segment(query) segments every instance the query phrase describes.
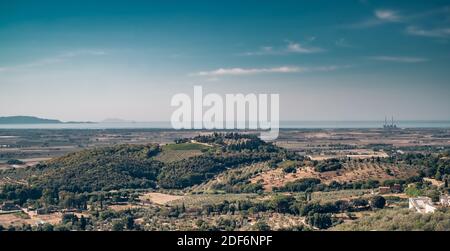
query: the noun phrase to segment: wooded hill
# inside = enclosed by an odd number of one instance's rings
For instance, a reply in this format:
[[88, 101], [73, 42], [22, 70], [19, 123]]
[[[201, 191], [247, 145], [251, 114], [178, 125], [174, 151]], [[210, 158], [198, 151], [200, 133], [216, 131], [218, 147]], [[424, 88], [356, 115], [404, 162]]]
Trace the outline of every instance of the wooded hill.
[[[97, 191], [106, 191], [127, 188], [155, 188], [159, 187], [180, 189], [201, 183], [228, 169], [269, 160], [276, 161], [296, 156], [296, 155], [273, 145], [260, 140], [253, 135], [245, 135], [229, 134], [223, 135], [213, 134], [211, 138], [233, 139], [233, 141], [218, 141], [210, 146], [200, 145], [202, 143], [185, 143], [189, 140], [177, 141], [180, 148], [175, 144], [168, 147], [161, 147], [155, 144], [143, 145], [123, 145], [87, 150], [70, 154], [38, 165], [32, 168], [11, 170], [0, 173], [0, 177], [8, 177], [16, 180], [20, 179], [32, 186], [44, 189], [53, 189], [78, 193]], [[157, 160], [157, 156], [164, 151], [184, 151], [178, 149], [190, 149], [197, 148], [203, 150], [201, 155], [166, 163]], [[203, 141], [210, 141], [205, 137]]]

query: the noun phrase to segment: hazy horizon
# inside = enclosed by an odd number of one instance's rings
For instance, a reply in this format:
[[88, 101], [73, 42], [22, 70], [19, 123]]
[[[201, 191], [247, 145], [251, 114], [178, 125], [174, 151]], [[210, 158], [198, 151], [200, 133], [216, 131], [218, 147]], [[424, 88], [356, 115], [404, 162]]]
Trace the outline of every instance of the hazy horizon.
[[383, 121], [385, 116], [394, 116], [397, 121], [416, 120], [450, 120], [450, 5], [445, 1], [410, 1], [402, 2], [362, 0], [347, 0], [332, 4], [328, 1], [228, 1], [224, 2], [198, 1], [169, 3], [164, 1], [126, 3], [118, 1], [41, 1], [37, 2], [15, 1], [0, 1], [0, 110], [0, 116], [26, 115], [65, 121], [101, 121], [110, 117], [131, 121], [169, 121], [174, 107], [169, 106], [172, 95], [179, 93], [193, 94], [193, 85], [203, 85], [204, 92], [224, 95], [228, 93], [280, 93], [280, 121]]
[[[32, 115], [10, 115], [6, 116], [0, 115], [0, 118], [5, 117], [33, 117], [41, 119], [58, 120], [61, 122], [66, 123], [74, 122], [75, 123], [170, 123], [170, 120], [128, 120], [120, 118], [106, 118], [98, 120], [63, 120], [58, 118], [50, 117], [43, 117]], [[381, 122], [385, 123], [385, 119], [378, 118], [380, 119], [353, 120], [329, 120], [325, 119], [313, 120], [280, 120], [280, 122]], [[450, 121], [450, 119], [403, 119], [397, 120], [399, 119], [394, 118], [394, 123], [397, 122], [446, 122]], [[388, 125], [392, 122], [392, 118], [388, 116], [387, 121]], [[245, 121], [248, 122], [248, 120]]]
[[[173, 129], [172, 123], [169, 121], [122, 121], [119, 119], [112, 119], [114, 120], [98, 121], [86, 121], [82, 122], [72, 121], [62, 121], [63, 123], [0, 123], [0, 129], [101, 129], [99, 130], [108, 129]], [[387, 121], [381, 120], [351, 121], [344, 121], [340, 120], [336, 121], [327, 120], [315, 121], [282, 121], [278, 124], [280, 129], [380, 129], [387, 123], [388, 125], [392, 123], [391, 119]], [[437, 128], [450, 128], [450, 120], [394, 120], [395, 126], [400, 129]], [[244, 123], [248, 124], [248, 120]]]

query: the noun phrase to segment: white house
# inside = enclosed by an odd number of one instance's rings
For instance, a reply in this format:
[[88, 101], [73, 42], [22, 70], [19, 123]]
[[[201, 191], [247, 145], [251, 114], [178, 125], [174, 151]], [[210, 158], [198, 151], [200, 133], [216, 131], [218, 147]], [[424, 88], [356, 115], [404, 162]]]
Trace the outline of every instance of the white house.
[[427, 197], [417, 197], [415, 198], [409, 198], [409, 208], [412, 209], [413, 209], [420, 213], [432, 213], [437, 209], [433, 204], [431, 198]]
[[450, 196], [448, 195], [441, 195], [440, 198], [440, 204], [445, 207], [450, 207]]

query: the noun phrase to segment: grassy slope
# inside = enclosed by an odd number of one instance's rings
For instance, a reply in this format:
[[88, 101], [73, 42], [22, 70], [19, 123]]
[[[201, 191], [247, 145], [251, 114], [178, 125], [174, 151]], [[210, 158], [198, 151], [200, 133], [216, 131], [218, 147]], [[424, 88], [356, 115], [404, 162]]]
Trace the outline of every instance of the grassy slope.
[[203, 154], [202, 151], [210, 149], [211, 147], [199, 144], [191, 143], [184, 143], [180, 144], [172, 144], [166, 145], [162, 147], [162, 151], [155, 157], [155, 159], [164, 163], [170, 163], [187, 159], [191, 157], [199, 156]]

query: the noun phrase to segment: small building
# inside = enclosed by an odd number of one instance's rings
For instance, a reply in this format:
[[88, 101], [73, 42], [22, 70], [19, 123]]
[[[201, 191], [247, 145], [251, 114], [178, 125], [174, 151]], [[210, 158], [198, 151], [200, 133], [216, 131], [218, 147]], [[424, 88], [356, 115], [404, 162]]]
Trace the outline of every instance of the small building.
[[390, 187], [382, 186], [383, 187], [379, 187], [379, 194], [386, 194], [391, 192], [391, 188]]
[[415, 198], [409, 198], [409, 208], [412, 209], [413, 209], [420, 213], [432, 213], [437, 209], [433, 204], [431, 198], [427, 197], [417, 197]]
[[55, 207], [51, 206], [50, 207], [40, 208], [36, 209], [36, 214], [40, 215], [44, 214], [48, 214], [53, 213], [58, 211], [59, 210]]
[[444, 207], [450, 207], [450, 196], [448, 195], [441, 195], [440, 198], [440, 204]]

